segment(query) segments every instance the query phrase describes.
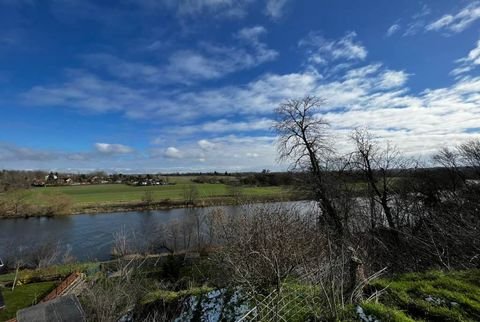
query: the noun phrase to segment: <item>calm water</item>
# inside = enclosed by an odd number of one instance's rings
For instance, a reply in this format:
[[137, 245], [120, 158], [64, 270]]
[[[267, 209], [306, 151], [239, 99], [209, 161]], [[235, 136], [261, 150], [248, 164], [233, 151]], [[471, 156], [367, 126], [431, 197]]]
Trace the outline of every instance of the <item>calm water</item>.
[[[123, 230], [129, 233], [134, 232], [135, 240], [147, 240], [158, 234], [159, 226], [167, 224], [173, 220], [182, 220], [193, 209], [178, 209], [162, 210], [143, 212], [132, 212], [101, 214], [88, 214], [49, 218], [5, 219], [0, 219], [0, 257], [5, 256], [14, 249], [24, 248], [29, 249], [36, 249], [31, 245], [60, 244], [64, 248], [70, 248], [71, 254], [78, 260], [84, 261], [89, 260], [105, 260], [110, 258], [114, 234]], [[222, 208], [229, 213], [235, 213], [241, 209], [231, 206]], [[200, 208], [193, 211], [208, 212], [213, 208]]]
[[[4, 254], [20, 247], [32, 247], [32, 245], [61, 243], [62, 247], [69, 247], [73, 256], [77, 259], [82, 261], [95, 259], [104, 260], [109, 258], [115, 233], [123, 230], [130, 233], [134, 232], [136, 239], [149, 238], [158, 231], [159, 226], [170, 222], [175, 219], [181, 220], [189, 209], [171, 209], [154, 211], [99, 214], [87, 214], [48, 218], [44, 217], [38, 218], [14, 219], [0, 219], [0, 257]], [[196, 211], [209, 211], [205, 207]]]

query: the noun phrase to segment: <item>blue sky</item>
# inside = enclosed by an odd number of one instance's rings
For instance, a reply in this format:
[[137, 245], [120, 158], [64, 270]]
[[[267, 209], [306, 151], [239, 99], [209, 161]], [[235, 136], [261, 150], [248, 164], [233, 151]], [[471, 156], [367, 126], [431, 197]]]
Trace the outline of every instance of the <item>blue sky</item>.
[[479, 135], [480, 127], [480, 1], [448, 1], [260, 0], [0, 0], [0, 168], [88, 171], [99, 169], [122, 172], [133, 172], [284, 169], [286, 165], [276, 162], [275, 135], [270, 130], [273, 109], [285, 99], [313, 95], [326, 99], [321, 113], [330, 123], [340, 153], [349, 149], [348, 135], [356, 127], [368, 127], [379, 139], [391, 141], [407, 154], [425, 159], [442, 145], [451, 146]]

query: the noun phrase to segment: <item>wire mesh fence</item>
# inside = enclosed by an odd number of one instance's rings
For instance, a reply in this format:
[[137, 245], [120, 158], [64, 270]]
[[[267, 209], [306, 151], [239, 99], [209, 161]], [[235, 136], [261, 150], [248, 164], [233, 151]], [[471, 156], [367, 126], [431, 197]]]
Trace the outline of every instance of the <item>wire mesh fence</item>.
[[283, 321], [287, 322], [315, 320], [319, 306], [318, 305], [320, 300], [318, 287], [312, 286], [305, 286], [299, 287], [292, 286], [274, 290], [270, 293], [265, 295], [250, 291], [247, 295], [248, 301], [252, 308], [236, 322], [258, 321], [265, 322], [279, 322]]

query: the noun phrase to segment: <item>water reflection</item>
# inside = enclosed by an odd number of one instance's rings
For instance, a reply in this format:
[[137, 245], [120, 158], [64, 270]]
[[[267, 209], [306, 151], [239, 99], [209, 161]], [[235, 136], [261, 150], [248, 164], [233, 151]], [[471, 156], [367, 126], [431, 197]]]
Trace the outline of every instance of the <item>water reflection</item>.
[[[181, 221], [188, 217], [194, 217], [195, 212], [202, 214], [210, 211], [214, 208], [198, 208], [196, 209], [175, 209], [140, 212], [132, 212], [101, 214], [89, 214], [49, 218], [45, 217], [39, 218], [15, 219], [0, 219], [0, 257], [4, 257], [14, 249], [25, 248], [35, 249], [38, 245], [53, 244], [59, 243], [64, 249], [71, 248], [71, 255], [78, 260], [82, 261], [93, 260], [105, 260], [110, 258], [114, 233], [124, 230], [129, 233], [131, 237], [147, 245], [155, 240], [161, 232], [162, 227], [174, 221]], [[242, 210], [239, 206], [220, 207], [228, 213], [235, 214]]]

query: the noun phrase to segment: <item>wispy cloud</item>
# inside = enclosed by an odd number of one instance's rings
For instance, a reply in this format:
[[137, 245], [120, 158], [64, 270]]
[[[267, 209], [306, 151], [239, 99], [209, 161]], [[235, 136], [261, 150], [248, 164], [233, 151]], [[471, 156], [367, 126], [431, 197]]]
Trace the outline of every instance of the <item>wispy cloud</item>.
[[475, 68], [480, 65], [480, 40], [478, 41], [477, 42], [476, 47], [470, 51], [466, 57], [458, 59], [456, 62], [459, 66], [452, 70], [451, 74], [455, 76], [463, 75], [464, 74], [468, 72], [469, 72]]
[[95, 143], [95, 147], [96, 151], [97, 151], [104, 154], [129, 154], [134, 152], [134, 149], [128, 146], [120, 144], [102, 143]]
[[396, 23], [396, 24], [391, 25], [388, 29], [386, 33], [386, 36], [389, 37], [393, 35], [400, 30], [401, 26], [400, 25]]
[[266, 0], [266, 6], [265, 11], [266, 15], [272, 17], [273, 19], [277, 19], [283, 16], [285, 8], [289, 0]]
[[[267, 130], [272, 126], [274, 120], [264, 117], [247, 120], [231, 120], [222, 118], [212, 121], [197, 123], [195, 124], [172, 127], [162, 130], [162, 133], [166, 133], [170, 134], [175, 133], [179, 135], [191, 135], [199, 133], [208, 134], [230, 133], [241, 132], [249, 132]], [[157, 137], [156, 142], [162, 143], [166, 140]]]
[[124, 163], [126, 155], [131, 159], [139, 156], [132, 155], [135, 151], [133, 148], [119, 144], [95, 143], [91, 149], [86, 151], [68, 151], [61, 149], [34, 148], [2, 142], [0, 142], [0, 168], [27, 169], [40, 169], [49, 170], [58, 169], [65, 170], [75, 168], [79, 170], [89, 166], [96, 165], [87, 171], [95, 170], [97, 165], [103, 164], [106, 169], [112, 170], [114, 166], [121, 158]]
[[431, 9], [425, 3], [419, 7], [417, 11], [409, 17], [399, 19], [387, 29], [386, 33], [386, 37], [390, 37], [396, 34], [403, 36], [403, 37], [415, 35], [424, 30], [426, 23], [426, 17], [431, 14]]
[[166, 64], [142, 63], [123, 59], [110, 54], [102, 53], [83, 55], [84, 60], [90, 68], [102, 69], [116, 78], [142, 83], [155, 83], [159, 84], [174, 83], [192, 84], [197, 81], [204, 80], [217, 79], [238, 71], [249, 69], [274, 60], [278, 57], [278, 52], [268, 47], [260, 38], [268, 32], [263, 26], [254, 26], [240, 30], [231, 37], [237, 41], [237, 46], [228, 46], [205, 42], [200, 43], [196, 49], [185, 49], [177, 50], [170, 54]]
[[300, 41], [299, 46], [307, 49], [308, 59], [310, 63], [317, 64], [326, 64], [329, 62], [339, 60], [348, 60], [352, 61], [365, 59], [368, 53], [365, 47], [360, 42], [356, 40], [357, 34], [354, 32], [349, 32], [343, 37], [337, 40], [326, 39], [320, 32], [311, 32], [308, 36]]
[[480, 1], [474, 1], [463, 8], [458, 12], [454, 14], [446, 14], [434, 21], [433, 21], [426, 26], [426, 30], [431, 31], [440, 31], [444, 30], [452, 33], [456, 33], [460, 32], [464, 30], [474, 23], [476, 20], [480, 19]]
[[405, 25], [405, 29], [402, 35], [404, 37], [409, 36], [413, 36], [419, 33], [424, 31], [424, 28], [426, 23], [427, 15], [428, 17], [431, 13], [431, 9], [425, 4], [423, 4], [419, 11], [412, 15], [410, 21]]
[[61, 155], [55, 151], [50, 151], [28, 148], [30, 147], [22, 147], [12, 144], [4, 143], [0, 142], [0, 161], [49, 161], [58, 159]]
[[163, 0], [159, 1], [153, 0], [140, 0], [139, 2], [145, 6], [150, 7], [156, 7], [160, 4], [174, 9], [180, 16], [196, 16], [204, 14], [209, 14], [230, 17], [235, 17], [239, 18], [244, 17], [247, 13], [247, 8], [253, 2], [250, 0]]
[[258, 26], [250, 28], [244, 28], [237, 33], [235, 37], [240, 40], [243, 46], [229, 47], [208, 43], [201, 44], [201, 51], [185, 50], [174, 52], [169, 59], [169, 64], [166, 68], [166, 76], [174, 80], [187, 83], [192, 80], [201, 79], [212, 79], [219, 78], [236, 71], [252, 68], [267, 62], [275, 60], [278, 56], [278, 52], [270, 48], [259, 39], [266, 31], [265, 27]]

